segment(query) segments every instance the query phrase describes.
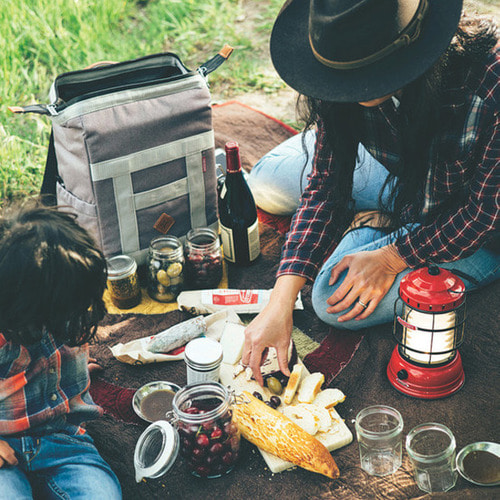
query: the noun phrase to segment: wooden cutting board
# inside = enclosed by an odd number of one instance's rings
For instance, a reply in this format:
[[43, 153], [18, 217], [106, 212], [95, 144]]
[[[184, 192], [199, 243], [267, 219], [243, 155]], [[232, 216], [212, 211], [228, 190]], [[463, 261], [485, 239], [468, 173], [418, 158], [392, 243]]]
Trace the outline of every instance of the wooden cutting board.
[[[329, 410], [332, 420], [336, 423], [326, 432], [319, 432], [313, 436], [324, 445], [330, 452], [347, 445], [352, 442], [353, 436], [343, 420], [334, 408]], [[221, 363], [220, 378], [221, 383], [233, 390], [238, 394], [245, 390], [251, 393], [255, 391], [260, 392], [265, 400], [269, 400], [272, 394], [267, 388], [263, 388], [254, 380], [248, 380], [245, 372], [240, 373], [237, 377], [233, 376], [235, 365]], [[286, 470], [295, 466], [294, 464], [283, 460], [269, 453], [259, 449], [259, 450], [271, 472], [276, 473]], [[283, 402], [277, 411], [282, 411], [286, 405]], [[303, 377], [309, 373], [304, 365], [303, 373]], [[291, 405], [299, 404], [295, 396]]]

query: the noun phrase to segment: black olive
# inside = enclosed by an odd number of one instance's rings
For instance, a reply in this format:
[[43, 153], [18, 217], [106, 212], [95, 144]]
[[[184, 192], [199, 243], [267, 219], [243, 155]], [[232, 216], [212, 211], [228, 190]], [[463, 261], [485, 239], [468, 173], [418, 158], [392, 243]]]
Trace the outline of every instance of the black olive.
[[261, 392], [256, 391], [254, 393], [253, 391], [253, 396], [260, 400], [261, 401], [263, 401], [263, 398], [261, 394], [259, 393]]
[[271, 396], [270, 401], [270, 402], [276, 410], [281, 404], [281, 399], [277, 396]]

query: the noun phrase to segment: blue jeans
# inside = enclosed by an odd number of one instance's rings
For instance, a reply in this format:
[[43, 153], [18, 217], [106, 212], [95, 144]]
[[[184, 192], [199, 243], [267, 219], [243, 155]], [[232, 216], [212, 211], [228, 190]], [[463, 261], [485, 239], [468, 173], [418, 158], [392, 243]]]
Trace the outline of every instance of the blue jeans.
[[0, 500], [51, 499], [60, 499], [117, 500], [122, 498], [120, 485], [117, 478], [106, 462], [102, 459], [94, 445], [92, 439], [87, 433], [83, 435], [74, 435], [63, 432], [58, 432], [37, 437], [26, 436], [20, 437], [0, 437], [14, 449], [18, 462], [18, 466], [5, 466], [0, 469]]
[[[302, 191], [305, 187], [307, 176], [311, 172], [315, 140], [315, 131], [309, 131], [305, 138], [309, 154], [305, 165], [306, 156], [302, 149], [301, 134], [294, 136], [278, 146], [260, 160], [252, 169], [248, 178], [248, 182], [258, 206], [267, 212], [278, 215], [293, 214], [297, 208]], [[352, 320], [339, 323], [337, 318], [347, 312], [350, 308], [335, 314], [326, 313], [326, 301], [340, 285], [345, 277], [347, 270], [332, 287], [328, 283], [332, 269], [344, 256], [366, 250], [374, 250], [395, 241], [397, 233], [387, 234], [375, 229], [364, 227], [347, 233], [323, 265], [314, 283], [312, 293], [312, 305], [319, 318], [328, 324], [343, 329], [357, 330], [392, 321], [394, 316], [394, 304], [398, 296], [399, 285], [402, 278], [412, 270], [408, 268], [397, 276], [393, 285], [374, 311], [368, 318], [358, 321]], [[353, 177], [353, 195], [355, 211], [379, 209], [379, 195], [389, 172], [360, 145], [358, 151], [357, 162]], [[500, 278], [500, 255], [486, 249], [482, 248], [469, 257], [448, 263], [438, 263], [440, 267], [465, 273], [475, 279], [479, 285], [463, 279], [467, 291], [484, 286]], [[418, 225], [409, 225], [402, 229], [403, 234]], [[386, 201], [390, 188], [386, 188], [381, 196]]]

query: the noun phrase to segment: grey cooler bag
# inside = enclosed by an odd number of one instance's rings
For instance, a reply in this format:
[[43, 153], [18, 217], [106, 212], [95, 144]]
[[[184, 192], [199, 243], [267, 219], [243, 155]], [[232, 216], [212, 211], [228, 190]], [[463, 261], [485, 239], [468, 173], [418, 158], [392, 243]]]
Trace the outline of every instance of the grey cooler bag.
[[232, 49], [226, 46], [221, 52], [195, 71], [189, 71], [175, 54], [166, 53], [59, 75], [51, 87], [50, 104], [11, 108], [16, 112], [34, 112], [46, 114], [52, 119], [52, 136], [41, 194], [55, 194], [58, 205], [70, 206], [77, 215], [78, 222], [92, 234], [105, 255], [128, 254], [143, 264], [152, 238], [166, 232], [182, 239], [192, 227], [211, 227], [217, 230], [218, 220], [214, 144], [210, 95], [205, 77], [230, 55]]

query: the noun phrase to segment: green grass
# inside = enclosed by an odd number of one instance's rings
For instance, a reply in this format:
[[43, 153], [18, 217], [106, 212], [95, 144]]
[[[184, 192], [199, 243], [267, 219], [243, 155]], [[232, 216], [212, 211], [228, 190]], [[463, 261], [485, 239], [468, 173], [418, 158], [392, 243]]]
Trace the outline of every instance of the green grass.
[[236, 49], [229, 61], [209, 77], [212, 93], [219, 98], [230, 98], [235, 94], [250, 91], [270, 92], [284, 85], [268, 71], [269, 65], [267, 50], [269, 32], [283, 0], [141, 0], [3, 0], [0, 12], [0, 203], [10, 198], [38, 192], [41, 184], [50, 128], [50, 119], [36, 115], [14, 115], [7, 110], [8, 105], [23, 105], [36, 102], [46, 103], [50, 84], [59, 73], [83, 68], [92, 63], [102, 60], [121, 61], [163, 51], [176, 52], [189, 68], [193, 69], [213, 55], [227, 42]]

